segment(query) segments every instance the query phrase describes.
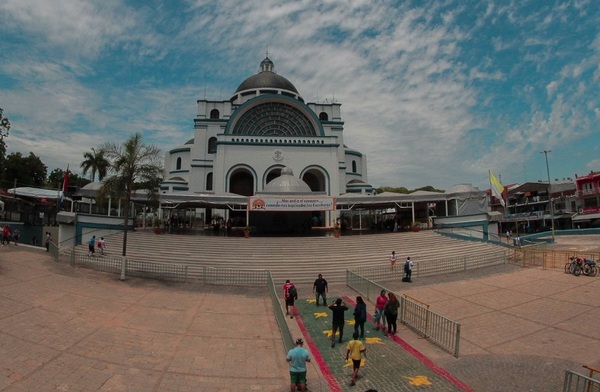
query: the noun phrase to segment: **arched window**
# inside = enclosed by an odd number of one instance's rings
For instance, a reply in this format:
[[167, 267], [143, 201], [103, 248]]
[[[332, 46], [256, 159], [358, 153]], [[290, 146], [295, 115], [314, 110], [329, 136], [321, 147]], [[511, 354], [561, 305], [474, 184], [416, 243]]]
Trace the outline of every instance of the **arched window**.
[[215, 137], [210, 137], [208, 143], [208, 152], [209, 154], [213, 154], [217, 152], [217, 138]]
[[213, 173], [211, 172], [207, 174], [206, 181], [206, 190], [208, 191], [212, 191], [213, 189]]
[[220, 115], [219, 111], [216, 109], [212, 109], [210, 113], [210, 119], [219, 119]]
[[181, 157], [178, 157], [176, 161], [176, 170], [180, 170], [181, 169], [182, 161]]
[[319, 120], [324, 121], [328, 121], [328, 114], [325, 112], [321, 112], [319, 115]]
[[357, 172], [357, 165], [355, 160], [353, 160], [352, 163], [352, 172], [355, 173]]

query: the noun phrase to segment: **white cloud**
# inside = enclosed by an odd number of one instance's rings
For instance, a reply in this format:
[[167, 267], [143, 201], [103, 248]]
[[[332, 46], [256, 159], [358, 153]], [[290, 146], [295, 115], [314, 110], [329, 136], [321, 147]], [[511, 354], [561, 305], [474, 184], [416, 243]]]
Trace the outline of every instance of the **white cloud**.
[[556, 93], [558, 86], [558, 85], [557, 81], [551, 81], [546, 87], [548, 97], [550, 98], [551, 97]]
[[[526, 7], [518, 3], [436, 1], [419, 8], [405, 2], [337, 1], [189, 1], [185, 3], [128, 6], [118, 1], [95, 2], [8, 0], [0, 3], [0, 17], [6, 32], [20, 37], [31, 50], [14, 52], [15, 44], [0, 43], [0, 47], [16, 53], [0, 65], [1, 96], [7, 100], [0, 105], [15, 117], [16, 136], [9, 141], [9, 149], [42, 148], [48, 160], [75, 159], [103, 141], [124, 139], [130, 132], [141, 131], [166, 149], [186, 142], [192, 135], [196, 99], [227, 99], [244, 78], [255, 73], [267, 47], [278, 72], [293, 82], [308, 102], [334, 98], [342, 104], [346, 144], [368, 155], [371, 184], [414, 187], [429, 184], [445, 188], [457, 182], [487, 183], [486, 174], [492, 164], [507, 175], [521, 177], [528, 160], [537, 161], [538, 150], [574, 144], [597, 129], [599, 101], [592, 82], [600, 79], [600, 36], [587, 41], [579, 34], [576, 48], [570, 48], [560, 27], [572, 25], [572, 8], [580, 15], [589, 15], [592, 3], [561, 3], [553, 9], [543, 5]], [[597, 16], [578, 19], [577, 29], [599, 20]], [[60, 150], [58, 139], [69, 140], [69, 151]]]

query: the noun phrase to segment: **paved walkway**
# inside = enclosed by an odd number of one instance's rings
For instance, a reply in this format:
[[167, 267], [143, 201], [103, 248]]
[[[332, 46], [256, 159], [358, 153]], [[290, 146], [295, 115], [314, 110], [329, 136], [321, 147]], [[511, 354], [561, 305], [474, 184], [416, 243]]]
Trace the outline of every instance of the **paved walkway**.
[[285, 354], [278, 327], [272, 314], [272, 303], [264, 289], [254, 290], [172, 284], [140, 279], [131, 279], [121, 283], [116, 275], [75, 268], [53, 261], [46, 252], [24, 246], [0, 247], [0, 391], [242, 391], [283, 391], [289, 377]]
[[[418, 390], [423, 391], [471, 391], [471, 389], [429, 360], [397, 336], [388, 339], [382, 331], [375, 330], [370, 322], [365, 324], [365, 344], [367, 351], [356, 386], [350, 386], [349, 381], [352, 370], [352, 363], [345, 360], [347, 342], [351, 339], [354, 328], [352, 315], [354, 302], [349, 297], [342, 297], [349, 309], [346, 313], [347, 324], [342, 337], [342, 343], [338, 343], [339, 338], [337, 335], [335, 347], [331, 347], [331, 311], [324, 306], [316, 307], [315, 299], [301, 299], [296, 306], [301, 316], [295, 318], [306, 338], [307, 343], [324, 373], [324, 378], [332, 391], [342, 391], [375, 389], [379, 392], [410, 391]], [[332, 300], [338, 296], [331, 296]]]
[[[20, 247], [0, 247], [0, 391], [7, 391], [199, 391], [286, 391], [289, 377], [285, 354], [268, 295], [262, 290], [172, 284], [140, 279], [118, 280], [119, 276], [70, 267], [53, 261], [43, 250]], [[472, 273], [418, 281], [411, 285], [399, 283], [389, 288], [431, 304], [431, 309], [460, 322], [462, 326], [461, 353], [458, 359], [437, 348], [400, 324], [397, 338], [390, 340], [367, 325], [367, 361], [356, 387], [348, 386], [350, 368], [345, 366], [342, 355], [353, 328], [346, 325], [343, 344], [332, 349], [326, 334], [330, 312], [317, 312], [311, 297], [311, 288], [300, 286], [299, 317], [287, 320], [295, 337], [304, 334], [315, 358], [309, 369], [309, 391], [349, 390], [364, 391], [371, 387], [379, 391], [561, 391], [565, 369], [582, 370], [582, 364], [600, 368], [600, 338], [596, 332], [600, 318], [600, 277], [575, 277], [559, 271], [514, 268], [482, 270]], [[329, 301], [339, 296], [350, 302], [357, 294], [341, 284], [330, 288]]]

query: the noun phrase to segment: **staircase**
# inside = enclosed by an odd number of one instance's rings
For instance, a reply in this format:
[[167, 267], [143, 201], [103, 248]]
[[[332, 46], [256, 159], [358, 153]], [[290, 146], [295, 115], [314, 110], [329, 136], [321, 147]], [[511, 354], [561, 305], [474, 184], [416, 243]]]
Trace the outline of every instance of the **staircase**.
[[[188, 276], [191, 278], [200, 277], [203, 266], [238, 269], [269, 269], [276, 283], [289, 279], [298, 284], [311, 284], [320, 272], [331, 283], [341, 283], [345, 281], [345, 270], [361, 267], [389, 266], [389, 255], [394, 249], [398, 256], [397, 270], [401, 271], [404, 259], [409, 255], [414, 262], [444, 259], [484, 254], [495, 255], [504, 254], [505, 248], [491, 244], [460, 240], [439, 235], [431, 231], [409, 232], [343, 236], [336, 238], [332, 236], [314, 237], [238, 237], [164, 234], [158, 235], [149, 230], [128, 231], [127, 250], [128, 258], [145, 261], [180, 264], [188, 266]], [[107, 254], [118, 255], [122, 254], [123, 233], [104, 238], [107, 242]], [[87, 245], [80, 246], [87, 251]]]

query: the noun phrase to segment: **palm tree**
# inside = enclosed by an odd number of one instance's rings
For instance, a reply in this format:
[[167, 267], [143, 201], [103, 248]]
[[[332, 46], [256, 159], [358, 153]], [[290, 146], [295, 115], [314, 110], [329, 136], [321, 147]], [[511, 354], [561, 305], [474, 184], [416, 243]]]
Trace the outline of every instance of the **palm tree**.
[[[120, 145], [109, 143], [103, 145], [102, 150], [110, 162], [108, 169], [113, 175], [105, 179], [97, 197], [103, 199], [110, 195], [120, 198], [124, 198], [124, 231], [122, 255], [126, 257], [127, 238], [131, 198], [136, 189], [147, 189], [150, 195], [156, 195], [156, 189], [162, 178], [163, 169], [161, 164], [162, 154], [158, 147], [151, 145], [143, 145], [141, 133], [136, 133]], [[124, 271], [122, 271], [121, 279], [124, 279]]]
[[110, 163], [105, 157], [105, 152], [102, 148], [96, 151], [93, 147], [90, 151], [92, 152], [88, 151], [83, 154], [84, 160], [80, 166], [83, 170], [83, 175], [86, 175], [88, 171], [91, 171], [91, 181], [95, 182], [96, 173], [98, 173], [99, 182], [107, 175], [107, 171]]

